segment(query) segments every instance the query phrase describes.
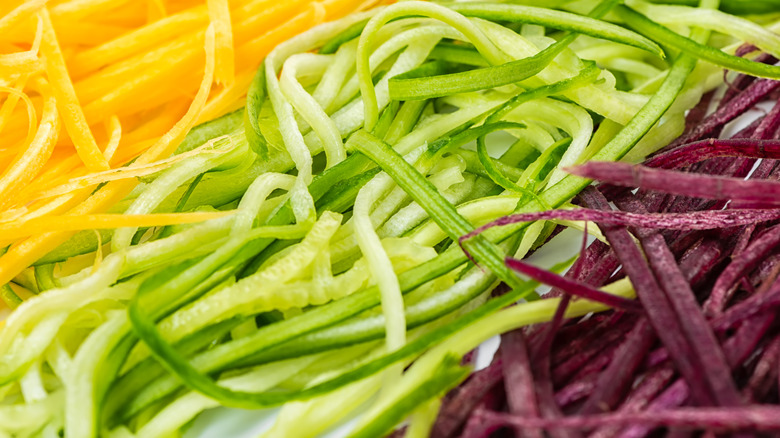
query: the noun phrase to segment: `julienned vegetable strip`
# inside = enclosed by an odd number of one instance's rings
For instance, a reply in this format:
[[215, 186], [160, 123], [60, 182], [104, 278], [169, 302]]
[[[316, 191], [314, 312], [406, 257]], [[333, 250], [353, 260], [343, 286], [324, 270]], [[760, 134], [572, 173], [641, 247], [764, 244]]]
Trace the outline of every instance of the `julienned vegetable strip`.
[[53, 92], [58, 102], [63, 122], [73, 142], [79, 156], [89, 170], [105, 170], [109, 168], [108, 162], [99, 149], [89, 128], [66, 68], [63, 55], [47, 9], [43, 8], [40, 16], [44, 32], [44, 37], [42, 43], [42, 52], [46, 58], [47, 73], [52, 83]]
[[261, 106], [266, 98], [266, 77], [264, 68], [258, 68], [247, 92], [246, 107], [244, 117], [246, 122], [244, 131], [248, 142], [250, 146], [260, 157], [264, 159], [268, 157], [268, 147], [259, 126], [259, 118]]
[[610, 0], [605, 2], [599, 2], [589, 16], [579, 15], [551, 9], [530, 6], [500, 3], [481, 2], [477, 3], [443, 3], [452, 9], [466, 16], [475, 17], [491, 20], [501, 20], [539, 25], [610, 40], [642, 49], [659, 56], [664, 56], [659, 44], [651, 39], [641, 37], [637, 38], [625, 29], [618, 26], [614, 26], [596, 19], [612, 8], [615, 2]]
[[780, 67], [750, 61], [746, 59], [725, 53], [717, 49], [707, 46], [678, 34], [665, 27], [654, 22], [627, 6], [620, 5], [616, 8], [616, 12], [630, 26], [661, 43], [682, 51], [690, 56], [694, 56], [731, 70], [741, 72], [755, 76], [776, 79], [780, 79]]
[[527, 213], [521, 213], [505, 216], [480, 227], [469, 233], [462, 236], [459, 240], [465, 241], [494, 227], [526, 222], [541, 220], [563, 219], [573, 221], [586, 221], [621, 226], [643, 228], [656, 228], [678, 230], [703, 230], [741, 226], [753, 223], [780, 219], [780, 209], [749, 209], [672, 213], [636, 213], [624, 211], [604, 211], [585, 208], [578, 208], [569, 210], [564, 209]]
[[[234, 213], [230, 211], [223, 212], [201, 212], [140, 215], [116, 215], [108, 214], [94, 215], [45, 217], [28, 221], [10, 226], [0, 226], [4, 239], [12, 239], [34, 234], [39, 227], [44, 226], [55, 231], [71, 231], [89, 229], [111, 229], [129, 225], [143, 227], [147, 227], [200, 222], [223, 217]], [[3, 239], [0, 243], [9, 242]]]
[[[754, 180], [745, 180], [741, 178], [734, 178], [698, 175], [679, 171], [654, 169], [639, 165], [630, 165], [626, 163], [602, 163], [595, 161], [570, 169], [570, 173], [580, 176], [617, 185], [633, 187], [712, 199], [742, 201], [771, 206], [777, 205], [780, 192], [780, 184], [774, 181]], [[676, 183], [671, 186], [666, 183], [672, 179]]]

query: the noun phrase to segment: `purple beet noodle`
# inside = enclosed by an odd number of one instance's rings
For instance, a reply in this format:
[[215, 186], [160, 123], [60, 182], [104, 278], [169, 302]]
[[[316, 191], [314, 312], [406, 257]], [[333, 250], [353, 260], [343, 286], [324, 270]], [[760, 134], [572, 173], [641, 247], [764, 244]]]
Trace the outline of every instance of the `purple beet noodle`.
[[641, 312], [642, 308], [640, 304], [632, 300], [610, 294], [591, 287], [583, 283], [568, 279], [549, 271], [534, 266], [521, 260], [508, 257], [505, 260], [506, 265], [512, 270], [530, 277], [542, 283], [556, 288], [567, 294], [601, 303], [611, 307], [626, 311], [635, 312]]
[[619, 347], [614, 357], [606, 369], [600, 376], [595, 387], [579, 413], [585, 415], [611, 410], [616, 406], [633, 383], [634, 375], [641, 365], [646, 354], [656, 339], [655, 332], [647, 319], [643, 317], [637, 323]]
[[645, 190], [652, 190], [671, 194], [718, 200], [737, 200], [758, 203], [763, 206], [780, 206], [780, 182], [764, 180], [746, 180], [739, 178], [686, 173], [678, 171], [649, 168], [645, 166], [616, 162], [588, 162], [588, 163], [564, 169], [570, 173], [582, 177], [628, 187], [638, 187]]
[[780, 86], [780, 81], [765, 79], [758, 79], [751, 83], [747, 87], [732, 98], [728, 100], [728, 104], [721, 107], [714, 113], [707, 117], [690, 132], [680, 137], [661, 151], [670, 149], [679, 145], [696, 141], [711, 135], [714, 131], [742, 114], [762, 100], [769, 94]]
[[681, 408], [673, 410], [659, 410], [652, 412], [605, 414], [586, 416], [572, 416], [562, 419], [554, 420], [526, 418], [498, 412], [482, 411], [478, 414], [486, 424], [540, 427], [550, 430], [563, 428], [584, 429], [607, 425], [624, 425], [639, 424], [652, 427], [668, 426], [700, 430], [705, 429], [729, 432], [740, 430], [748, 430], [772, 432], [780, 431], [780, 407], [774, 406], [751, 405], [747, 407], [737, 408], [719, 408], [715, 407], [701, 408]]
[[778, 375], [778, 366], [780, 366], [780, 336], [776, 335], [767, 345], [756, 365], [747, 385], [743, 390], [743, 396], [751, 402], [755, 403], [765, 399], [773, 384], [776, 380]]
[[[563, 418], [563, 414], [555, 402], [551, 366], [551, 352], [555, 335], [563, 323], [566, 309], [570, 300], [569, 296], [565, 296], [560, 299], [558, 307], [551, 321], [542, 325], [546, 327], [536, 339], [537, 342], [529, 345], [530, 358], [536, 381], [534, 387], [539, 410], [542, 418], [551, 419]], [[570, 430], [568, 431], [551, 431], [550, 435], [554, 438], [576, 438], [582, 435], [577, 431]]]
[[[525, 337], [522, 330], [518, 329], [501, 335], [501, 346], [500, 353], [503, 366], [504, 385], [507, 401], [508, 411], [513, 414], [522, 416], [535, 417], [540, 417], [539, 408], [536, 399], [534, 387], [534, 378]], [[542, 437], [541, 432], [532, 430], [525, 432], [518, 431], [519, 435], [525, 437]]]
[[765, 140], [745, 138], [717, 139], [710, 138], [705, 140], [689, 143], [664, 153], [655, 156], [649, 159], [643, 164], [648, 167], [664, 169], [677, 169], [686, 167], [709, 159], [726, 157], [733, 158], [752, 158], [761, 159], [765, 158], [774, 159], [780, 159], [780, 140]]
[[503, 376], [501, 362], [497, 357], [489, 366], [472, 374], [463, 384], [454, 390], [454, 394], [442, 407], [432, 429], [431, 438], [443, 438], [453, 436], [461, 427], [469, 414], [485, 395], [494, 387], [500, 383]]
[[[623, 413], [638, 412], [642, 410], [664, 390], [676, 374], [670, 365], [666, 365], [652, 370], [644, 375], [642, 379], [638, 384], [618, 408], [616, 412]], [[605, 426], [594, 431], [588, 438], [611, 438], [617, 435], [621, 430], [615, 427]]]

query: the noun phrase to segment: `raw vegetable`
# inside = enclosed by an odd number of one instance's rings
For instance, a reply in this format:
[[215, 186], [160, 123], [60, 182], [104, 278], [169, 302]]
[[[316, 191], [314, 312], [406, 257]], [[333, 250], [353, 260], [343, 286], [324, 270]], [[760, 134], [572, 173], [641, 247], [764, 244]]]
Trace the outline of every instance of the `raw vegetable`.
[[[240, 108], [246, 88], [262, 58], [278, 43], [321, 22], [371, 4], [347, 0], [333, 0], [321, 4], [302, 1], [270, 7], [268, 0], [236, 1], [208, 1], [208, 9], [200, 2], [175, 2], [154, 12], [143, 2], [109, 1], [66, 1], [54, 2], [10, 0], [0, 8], [1, 45], [0, 84], [8, 95], [0, 109], [0, 131], [4, 143], [0, 153], [0, 224], [20, 223], [45, 216], [98, 214], [107, 212], [128, 195], [136, 184], [132, 174], [121, 174], [122, 181], [101, 185], [114, 180], [104, 172], [134, 162], [148, 164], [169, 157], [196, 122], [203, 122]], [[13, 243], [8, 256], [0, 258], [0, 285], [9, 282], [25, 268], [74, 235], [41, 222], [32, 236], [1, 236], [3, 246]], [[207, 74], [211, 63], [215, 73]], [[27, 105], [16, 105], [21, 98]]]
[[[637, 168], [621, 163], [592, 162], [570, 168], [571, 172], [605, 182], [587, 189], [578, 196], [579, 204], [592, 208], [613, 210], [601, 192], [620, 210], [602, 211], [583, 208], [504, 217], [472, 233], [537, 217], [560, 217], [594, 220], [604, 233], [611, 246], [597, 241], [583, 251], [579, 264], [563, 278], [516, 260], [507, 265], [556, 287], [551, 295], [576, 294], [628, 276], [645, 310], [640, 318], [616, 309], [595, 319], [570, 319], [556, 331], [552, 363], [547, 366], [520, 356], [525, 346], [542, 343], [546, 331], [530, 327], [501, 340], [500, 353], [482, 374], [492, 379], [478, 390], [468, 386], [483, 377], [475, 374], [443, 404], [432, 436], [484, 436], [505, 428], [528, 435], [543, 429], [551, 434], [582, 433], [600, 437], [674, 436], [696, 432], [737, 434], [776, 432], [778, 339], [775, 321], [778, 265], [777, 250], [777, 219], [771, 217], [773, 209], [745, 210], [738, 191], [732, 196], [711, 195], [726, 192], [731, 180], [777, 188], [772, 142], [780, 136], [777, 95], [771, 98], [772, 109], [729, 139], [710, 139], [670, 146]], [[510, 366], [524, 363], [535, 384], [553, 386], [556, 405], [565, 415], [556, 417], [512, 411], [511, 407], [519, 397], [531, 404], [537, 401]], [[682, 138], [695, 139], [702, 124], [719, 131], [728, 120], [721, 116], [730, 105], [743, 105], [738, 93], [723, 96], [715, 113], [692, 111], [688, 114], [689, 128]], [[767, 219], [734, 224], [719, 221], [761, 211]], [[685, 185], [693, 178], [718, 190], [700, 190], [701, 184]], [[449, 413], [456, 408], [462, 414], [455, 423]], [[665, 175], [664, 183], [655, 184], [655, 175]], [[601, 278], [588, 272], [607, 272]], [[675, 168], [666, 172], [653, 168]], [[744, 179], [755, 163], [755, 170]], [[710, 103], [704, 100], [697, 109]]]
[[[658, 229], [685, 236], [728, 227], [759, 227], [778, 218], [778, 209], [703, 211], [696, 207], [658, 216], [656, 204], [641, 208], [618, 186], [603, 189], [626, 213], [603, 212], [604, 202], [589, 189], [577, 198], [597, 209], [580, 208], [570, 203], [591, 181], [565, 172], [589, 172], [603, 161], [612, 174], [625, 156], [638, 158], [663, 148], [682, 131], [686, 112], [724, 81], [721, 66], [699, 61], [699, 57], [772, 78], [777, 67], [729, 54], [740, 42], [731, 36], [711, 41], [705, 29], [682, 35], [643, 16], [641, 3], [625, 7], [612, 0], [576, 2], [557, 9], [498, 3], [435, 3], [411, 1], [376, 8], [327, 22], [275, 46], [255, 73], [244, 69], [261, 59], [266, 44], [320, 19], [333, 20], [356, 6], [341, 0], [316, 4], [243, 50], [239, 44], [250, 26], [227, 2], [214, 0], [169, 22], [212, 23], [205, 35], [206, 71], [192, 106], [177, 124], [123, 169], [34, 190], [67, 199], [73, 186], [82, 199], [50, 210], [40, 223], [65, 218], [56, 229], [84, 230], [69, 240], [52, 231], [15, 244], [0, 259], [0, 283], [9, 282], [1, 295], [14, 310], [0, 329], [0, 379], [5, 409], [21, 412], [17, 423], [0, 423], [0, 430], [22, 436], [63, 433], [67, 436], [171, 436], [199, 423], [201, 412], [219, 405], [254, 409], [282, 406], [268, 436], [315, 436], [354, 417], [350, 435], [372, 437], [390, 433], [408, 417], [410, 435], [480, 434], [480, 419], [490, 428], [523, 425], [514, 416], [525, 415], [537, 431], [592, 389], [583, 416], [619, 404], [648, 359], [660, 370], [645, 383], [663, 387], [678, 367], [683, 376], [669, 397], [745, 409], [729, 372], [749, 355], [751, 340], [769, 330], [767, 314], [742, 307], [723, 311], [735, 283], [758, 262], [756, 246], [775, 240], [746, 236], [737, 242], [751, 257], [740, 258], [720, 288], [723, 297], [707, 306], [720, 325], [710, 326], [686, 285], [689, 278], [707, 277], [697, 264], [672, 270], [682, 246], [668, 247]], [[550, 274], [520, 261], [558, 234], [560, 224], [583, 229], [619, 248], [596, 241], [576, 260], [558, 260]], [[505, 334], [499, 361], [465, 381], [467, 390], [441, 401], [442, 395], [468, 377], [471, 367], [463, 358], [490, 337]], [[492, 389], [504, 375], [510, 400], [508, 416], [470, 411], [487, 394], [500, 403]], [[690, 163], [695, 144], [655, 157], [670, 167]], [[33, 220], [21, 211], [5, 229], [15, 237], [32, 232]], [[222, 114], [247, 87], [246, 108], [193, 128], [198, 120]], [[302, 3], [288, 1], [247, 22], [253, 26], [275, 14], [286, 15]], [[112, 121], [111, 156], [122, 154], [123, 120]], [[719, 335], [744, 319], [751, 321], [751, 330], [740, 327], [734, 345], [722, 345]], [[557, 287], [545, 300], [516, 270]], [[79, 55], [74, 72], [102, 68], [96, 58]], [[153, 53], [174, 58], [195, 52], [181, 45]], [[594, 315], [581, 326], [569, 321], [614, 307], [631, 311]], [[751, 147], [754, 156], [772, 157], [774, 143]], [[603, 366], [614, 370], [616, 385], [595, 376]], [[638, 234], [644, 255], [625, 227], [652, 227]], [[708, 411], [664, 420], [671, 422], [720, 414]], [[102, 81], [131, 73], [106, 67]], [[138, 47], [151, 45], [151, 30], [139, 32]], [[657, 333], [665, 348], [646, 359]], [[718, 154], [733, 154], [740, 144], [726, 141]], [[745, 23], [726, 15], [727, 29], [742, 29]], [[765, 307], [777, 302], [774, 289], [758, 304]], [[768, 32], [750, 43], [772, 46]], [[578, 385], [561, 394], [559, 384], [570, 379]], [[212, 81], [231, 84], [210, 94]], [[743, 166], [736, 166], [727, 174], [743, 177]], [[562, 349], [561, 332], [574, 341]], [[636, 344], [620, 343], [627, 331]], [[666, 325], [682, 333], [658, 333]], [[702, 122], [714, 131], [723, 123]], [[494, 220], [504, 226], [481, 227]], [[559, 275], [574, 263], [565, 280]]]

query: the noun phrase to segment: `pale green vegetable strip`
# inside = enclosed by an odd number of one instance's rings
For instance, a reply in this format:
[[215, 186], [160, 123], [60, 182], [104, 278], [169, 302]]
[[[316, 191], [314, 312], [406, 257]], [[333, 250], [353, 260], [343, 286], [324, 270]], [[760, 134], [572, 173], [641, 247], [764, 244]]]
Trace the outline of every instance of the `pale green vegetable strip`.
[[388, 351], [396, 350], [406, 343], [406, 324], [404, 314], [404, 304], [397, 278], [389, 258], [381, 244], [369, 216], [370, 209], [373, 205], [391, 186], [392, 180], [385, 174], [379, 174], [361, 189], [357, 196], [353, 211], [353, 225], [356, 239], [361, 251], [367, 262], [371, 273], [380, 291], [382, 311], [385, 315], [386, 327], [386, 343]]
[[667, 25], [676, 25], [693, 26], [703, 29], [724, 33], [753, 44], [776, 57], [780, 56], [780, 35], [773, 32], [745, 18], [727, 14], [716, 9], [709, 9], [675, 5], [654, 5], [641, 1], [627, 1], [628, 5], [641, 12], [654, 21]]
[[469, 20], [447, 8], [429, 3], [408, 3], [404, 2], [392, 5], [373, 17], [368, 23], [364, 29], [358, 44], [356, 69], [360, 84], [360, 88], [363, 100], [365, 118], [364, 127], [369, 130], [373, 129], [378, 117], [379, 106], [371, 76], [368, 51], [373, 49], [373, 36], [379, 28], [392, 19], [412, 15], [420, 15], [435, 18], [448, 24], [464, 34], [486, 59], [493, 64], [498, 64], [508, 61], [508, 57], [473, 24]]
[[280, 80], [280, 86], [281, 90], [295, 109], [312, 128], [320, 140], [327, 158], [327, 167], [331, 167], [345, 159], [346, 155], [340, 133], [333, 120], [329, 118], [317, 101], [303, 87], [296, 78], [300, 69], [304, 69], [314, 62], [321, 62], [330, 63], [330, 58], [324, 55], [306, 53], [293, 55], [285, 61]]
[[96, 398], [97, 394], [96, 381], [99, 368], [105, 362], [112, 351], [112, 347], [117, 344], [132, 327], [125, 312], [108, 313], [108, 321], [92, 332], [80, 346], [71, 365], [69, 379], [65, 380], [65, 427], [68, 432], [69, 436], [89, 438], [98, 436], [98, 432], [95, 428], [97, 422], [96, 413], [102, 400]]

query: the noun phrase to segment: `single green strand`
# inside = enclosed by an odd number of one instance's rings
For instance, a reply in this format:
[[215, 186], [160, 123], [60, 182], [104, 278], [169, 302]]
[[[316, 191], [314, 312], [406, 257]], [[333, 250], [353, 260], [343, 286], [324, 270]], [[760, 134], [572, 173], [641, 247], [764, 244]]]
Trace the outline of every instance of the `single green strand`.
[[[776, 0], [721, 0], [720, 10], [730, 14], [739, 15], [761, 14], [776, 13], [780, 7], [780, 3]], [[649, 2], [659, 4], [669, 4], [695, 6], [699, 4], [699, 0], [648, 0]]]
[[586, 35], [638, 48], [662, 57], [664, 56], [661, 47], [653, 40], [614, 24], [598, 19], [619, 2], [615, 0], [609, 0], [601, 3], [587, 16], [546, 8], [505, 3], [460, 2], [444, 3], [448, 7], [466, 16], [480, 18], [500, 22], [520, 22], [526, 24], [535, 24], [547, 27]]
[[49, 264], [41, 265], [34, 267], [34, 273], [36, 281], [38, 285], [38, 289], [42, 292], [48, 290], [53, 289], [58, 287], [56, 279], [54, 277], [54, 270], [56, 265], [53, 263]]
[[464, 72], [408, 79], [391, 78], [388, 82], [390, 98], [394, 100], [414, 100], [434, 98], [469, 92], [484, 90], [517, 83], [536, 75], [549, 65], [552, 61], [566, 46], [571, 38], [567, 38], [548, 47], [532, 56], [498, 65], [471, 70]]
[[446, 42], [440, 42], [433, 50], [430, 55], [430, 59], [438, 60], [480, 67], [486, 67], [490, 65], [479, 53], [475, 48], [468, 46]]
[[597, 66], [595, 62], [585, 60], [585, 65], [575, 76], [550, 84], [531, 89], [517, 95], [505, 103], [494, 112], [488, 116], [487, 121], [492, 122], [499, 120], [516, 108], [526, 102], [548, 96], [559, 94], [565, 91], [582, 86], [597, 80], [602, 70]]
[[708, 61], [725, 68], [735, 71], [759, 77], [774, 79], [780, 79], [780, 67], [752, 61], [741, 57], [727, 54], [722, 51], [700, 43], [676, 33], [666, 27], [655, 22], [629, 7], [620, 5], [615, 9], [619, 16], [630, 26], [640, 32], [653, 38], [663, 44], [672, 47], [692, 56]]
[[546, 149], [534, 162], [529, 165], [523, 173], [520, 184], [526, 187], [532, 186], [534, 184], [539, 181], [539, 176], [544, 167], [551, 159], [552, 155], [556, 153], [561, 148], [568, 147], [572, 140], [572, 137], [567, 137], [558, 141]]
[[353, 24], [322, 46], [319, 51], [320, 54], [332, 54], [336, 52], [341, 45], [358, 37], [359, 37], [363, 29], [368, 22], [368, 18]]
[[375, 135], [381, 138], [384, 138], [393, 122], [400, 108], [400, 101], [391, 101], [384, 110], [383, 110], [373, 131]]
[[265, 62], [261, 62], [248, 89], [247, 94], [245, 117], [245, 134], [248, 142], [252, 150], [258, 154], [263, 159], [268, 159], [268, 146], [259, 126], [259, 116], [261, 108], [267, 97]]
[[23, 300], [13, 291], [9, 284], [5, 284], [0, 287], [0, 299], [12, 310], [17, 308], [21, 304]]

